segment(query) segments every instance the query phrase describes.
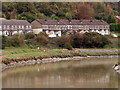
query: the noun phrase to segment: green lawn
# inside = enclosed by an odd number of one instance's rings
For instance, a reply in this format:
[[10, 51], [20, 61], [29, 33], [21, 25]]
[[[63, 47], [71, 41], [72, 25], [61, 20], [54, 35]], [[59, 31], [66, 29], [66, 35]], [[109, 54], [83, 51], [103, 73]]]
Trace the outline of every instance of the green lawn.
[[[56, 57], [61, 57], [61, 58], [65, 57], [80, 56], [93, 56], [108, 55], [116, 55], [119, 53], [117, 52], [76, 52], [78, 53], [74, 52], [70, 52], [66, 49], [52, 49], [46, 48], [44, 47], [39, 49], [39, 51], [36, 47], [36, 49], [26, 48], [18, 47], [20, 48], [11, 47], [9, 48], [5, 48], [7, 49], [2, 50], [2, 61], [4, 62], [8, 61], [6, 62], [10, 61], [8, 62], [12, 61], [25, 60], [33, 59], [36, 58], [36, 59], [41, 58], [39, 59], [43, 58]], [[91, 49], [81, 49], [82, 50], [93, 50]], [[62, 53], [62, 51], [64, 51], [67, 53]], [[101, 50], [105, 50], [107, 49], [103, 49]], [[79, 49], [77, 49], [77, 50], [81, 50]], [[95, 49], [98, 50], [100, 49]], [[112, 48], [111, 50], [113, 50]]]

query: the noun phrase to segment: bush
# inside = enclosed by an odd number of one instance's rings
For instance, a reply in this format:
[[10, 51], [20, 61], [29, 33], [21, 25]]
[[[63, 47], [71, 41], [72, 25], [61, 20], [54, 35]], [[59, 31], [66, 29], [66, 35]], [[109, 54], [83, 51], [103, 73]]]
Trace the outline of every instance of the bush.
[[89, 43], [90, 47], [103, 48], [107, 45], [110, 45], [111, 43], [109, 39], [105, 36], [98, 33], [92, 32], [90, 33], [85, 33], [90, 39], [90, 45]]
[[17, 47], [25, 45], [24, 39], [24, 35], [20, 34], [15, 34], [11, 39], [11, 44], [13, 47]]
[[62, 37], [58, 37], [58, 38], [57, 42], [56, 42], [59, 47], [68, 49], [72, 49], [71, 40], [71, 36], [69, 35], [63, 35]]
[[72, 50], [72, 45], [69, 43], [65, 43], [64, 46], [64, 48], [69, 49], [67, 50]]
[[90, 39], [87, 35], [79, 33], [74, 33], [72, 36], [72, 40], [73, 38], [72, 42], [72, 46], [75, 48], [81, 48], [88, 47]]
[[2, 37], [2, 49], [6, 49], [5, 48], [7, 44], [7, 39], [3, 34]]
[[112, 23], [110, 25], [110, 31], [120, 31], [120, 24]]
[[30, 33], [26, 33], [25, 35], [25, 39], [28, 40], [29, 39], [33, 39], [35, 36], [35, 34], [31, 32]]
[[38, 36], [42, 35], [48, 37], [48, 35], [44, 32], [40, 32], [37, 36]]
[[41, 32], [37, 35], [36, 40], [38, 43], [39, 44], [43, 45], [47, 45], [48, 43], [48, 37], [46, 33]]
[[62, 48], [65, 48], [70, 50], [73, 48], [71, 47], [76, 48], [102, 48], [106, 47], [106, 46], [111, 44], [110, 40], [105, 36], [102, 35], [98, 33], [92, 32], [88, 33], [80, 34], [82, 33], [76, 33], [69, 35], [63, 35], [62, 37], [58, 37], [57, 41], [57, 45]]

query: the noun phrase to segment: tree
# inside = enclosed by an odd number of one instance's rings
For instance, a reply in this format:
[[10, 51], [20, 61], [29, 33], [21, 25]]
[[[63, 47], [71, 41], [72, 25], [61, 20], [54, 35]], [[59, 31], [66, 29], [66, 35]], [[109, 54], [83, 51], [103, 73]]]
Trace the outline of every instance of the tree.
[[29, 2], [19, 2], [18, 4], [17, 2], [16, 8], [17, 6], [17, 11], [19, 14], [25, 12], [29, 12], [33, 13], [34, 10], [35, 12], [35, 8], [33, 3]]
[[38, 17], [35, 16], [37, 15], [31, 14], [28, 12], [23, 12], [23, 13], [18, 15], [17, 19], [26, 20], [29, 22], [31, 22]]
[[109, 15], [107, 21], [107, 23], [110, 23], [108, 24], [112, 23], [116, 23], [116, 21], [114, 17], [115, 16]]
[[77, 16], [78, 19], [89, 19], [93, 18], [94, 14], [94, 10], [91, 6], [90, 8], [90, 5], [86, 4], [79, 4]]
[[118, 12], [120, 16], [120, 0], [118, 3]]
[[68, 19], [72, 19], [72, 17], [71, 13], [67, 12], [65, 15], [66, 18]]

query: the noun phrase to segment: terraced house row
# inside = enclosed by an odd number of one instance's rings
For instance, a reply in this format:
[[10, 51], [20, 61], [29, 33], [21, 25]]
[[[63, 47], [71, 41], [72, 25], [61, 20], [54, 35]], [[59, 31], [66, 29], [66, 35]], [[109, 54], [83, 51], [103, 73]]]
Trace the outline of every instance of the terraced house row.
[[108, 25], [105, 21], [101, 20], [66, 20], [60, 19], [62, 20], [58, 19], [60, 20], [53, 20], [41, 19], [37, 19], [35, 20], [31, 23], [32, 25], [33, 31], [35, 34], [39, 34], [37, 33], [44, 31], [42, 32], [46, 32], [49, 36], [50, 37], [54, 37], [61, 36], [61, 32], [63, 31], [67, 31], [68, 35], [70, 33], [77, 32], [81, 33], [90, 32], [95, 32], [99, 33], [103, 35], [108, 35], [110, 34], [109, 23]]
[[28, 32], [32, 32], [32, 27], [30, 23], [26, 20], [7, 20], [2, 18], [1, 20], [0, 18], [0, 35], [11, 36], [17, 33], [23, 33], [24, 34]]
[[105, 22], [106, 21], [100, 20], [65, 20], [63, 19], [59, 20], [61, 19], [55, 20], [39, 19], [34, 20], [31, 24], [26, 20], [12, 20], [0, 19], [0, 35], [11, 36], [17, 33], [22, 33], [24, 34], [30, 32], [35, 32], [33, 33], [38, 34], [40, 32], [45, 32], [50, 37], [54, 37], [61, 36], [62, 32], [66, 31], [68, 35], [69, 34], [75, 32], [83, 33], [88, 32], [95, 32], [99, 33], [103, 35], [109, 35], [110, 33], [109, 26], [110, 25]]

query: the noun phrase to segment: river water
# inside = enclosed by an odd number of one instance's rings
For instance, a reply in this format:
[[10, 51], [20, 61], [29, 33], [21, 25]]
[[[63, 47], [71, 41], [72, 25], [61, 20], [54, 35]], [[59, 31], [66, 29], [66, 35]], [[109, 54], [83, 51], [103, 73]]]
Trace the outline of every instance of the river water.
[[117, 88], [118, 86], [118, 74], [112, 68], [112, 67], [117, 61], [117, 57], [111, 57], [113, 58], [107, 57], [103, 57], [101, 58], [89, 58], [80, 60], [72, 61], [64, 61], [53, 63], [42, 64], [33, 66], [17, 67], [18, 68], [9, 69], [3, 72], [2, 73], [2, 84], [3, 88]]

